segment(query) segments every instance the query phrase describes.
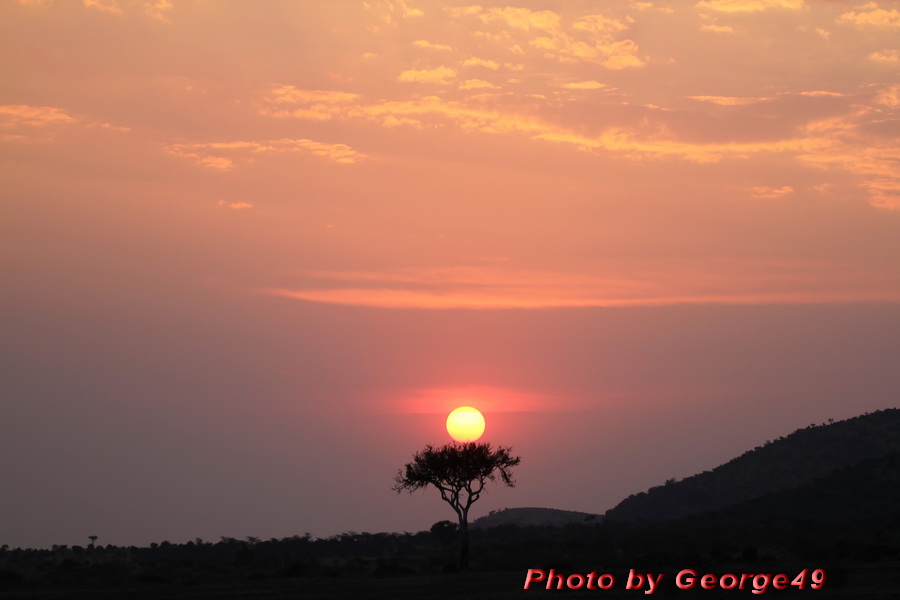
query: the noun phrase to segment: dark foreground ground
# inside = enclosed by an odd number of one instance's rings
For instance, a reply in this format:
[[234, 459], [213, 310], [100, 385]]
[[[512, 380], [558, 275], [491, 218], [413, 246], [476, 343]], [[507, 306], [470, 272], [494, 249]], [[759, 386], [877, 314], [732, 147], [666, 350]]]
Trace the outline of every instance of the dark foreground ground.
[[[645, 590], [624, 590], [627, 572], [613, 571], [619, 579], [613, 589], [548, 590], [536, 583], [528, 590], [523, 589], [527, 568], [515, 571], [477, 572], [450, 574], [380, 576], [347, 574], [334, 577], [321, 576], [199, 583], [133, 583], [108, 586], [52, 585], [17, 586], [0, 591], [0, 598], [12, 600], [65, 600], [160, 599], [164, 600], [225, 599], [311, 600], [336, 598], [403, 599], [424, 598], [446, 600], [489, 598], [545, 598], [558, 596], [611, 599], [648, 597]], [[676, 570], [659, 569], [664, 576], [652, 598], [693, 597], [713, 600], [719, 598], [787, 598], [877, 600], [900, 599], [900, 564], [883, 562], [874, 565], [850, 564], [829, 568], [825, 584], [819, 589], [768, 590], [760, 595], [749, 589], [740, 590], [704, 589], [680, 590], [675, 585]], [[734, 565], [727, 570], [715, 569], [720, 573], [761, 572], [763, 567]], [[766, 566], [768, 572], [778, 572]]]

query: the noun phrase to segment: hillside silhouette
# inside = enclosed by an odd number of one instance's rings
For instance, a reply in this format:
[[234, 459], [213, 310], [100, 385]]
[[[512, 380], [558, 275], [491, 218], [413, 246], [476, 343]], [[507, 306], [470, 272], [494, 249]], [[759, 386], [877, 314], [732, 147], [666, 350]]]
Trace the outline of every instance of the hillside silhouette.
[[526, 527], [561, 526], [576, 524], [596, 524], [601, 521], [602, 515], [582, 512], [547, 508], [524, 507], [520, 508], [508, 508], [496, 511], [492, 511], [488, 514], [473, 521], [470, 527], [476, 529], [485, 529], [510, 525]]
[[791, 554], [799, 554], [814, 558], [842, 559], [852, 556], [869, 561], [884, 556], [896, 555], [900, 549], [900, 451], [888, 455], [863, 461], [858, 464], [838, 469], [827, 476], [793, 489], [774, 493], [738, 504], [723, 510], [682, 519], [677, 523], [699, 536], [727, 531], [748, 543], [791, 549]]
[[900, 451], [900, 409], [886, 409], [838, 422], [831, 422], [819, 426], [811, 425], [758, 447], [714, 469], [677, 481], [671, 480], [665, 484], [630, 496], [605, 513], [605, 520], [621, 522], [660, 522], [713, 512], [774, 493], [795, 489], [830, 475], [839, 469]]

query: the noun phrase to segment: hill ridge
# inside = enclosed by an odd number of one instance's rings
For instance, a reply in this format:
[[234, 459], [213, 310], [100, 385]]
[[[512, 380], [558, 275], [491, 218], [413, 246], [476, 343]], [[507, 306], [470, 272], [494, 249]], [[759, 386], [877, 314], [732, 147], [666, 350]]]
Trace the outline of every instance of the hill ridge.
[[527, 507], [505, 508], [501, 510], [492, 511], [487, 515], [480, 517], [471, 523], [470, 527], [476, 529], [484, 529], [507, 525], [515, 525], [520, 527], [537, 526], [562, 526], [573, 524], [599, 523], [603, 517], [599, 514], [551, 508]]
[[710, 471], [697, 474], [678, 481], [670, 480], [663, 485], [629, 496], [604, 514], [605, 519], [617, 521], [665, 521], [719, 510], [772, 493], [796, 488], [828, 475], [838, 469], [895, 452], [900, 451], [900, 409], [892, 408], [864, 414], [841, 421], [809, 426], [750, 450]]

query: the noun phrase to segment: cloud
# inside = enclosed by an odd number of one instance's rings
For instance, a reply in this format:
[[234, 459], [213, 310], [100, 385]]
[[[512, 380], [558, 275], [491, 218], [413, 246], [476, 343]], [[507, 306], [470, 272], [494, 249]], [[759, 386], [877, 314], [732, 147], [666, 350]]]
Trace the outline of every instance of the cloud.
[[744, 106], [754, 104], [760, 102], [771, 100], [771, 98], [737, 97], [723, 96], [688, 96], [689, 99], [695, 100], [701, 102], [707, 102], [722, 106]]
[[453, 68], [444, 66], [440, 66], [432, 69], [412, 70], [403, 71], [397, 78], [399, 82], [410, 82], [434, 84], [445, 84], [457, 76], [457, 70]]
[[467, 80], [460, 85], [458, 89], [462, 90], [483, 89], [500, 89], [500, 87], [487, 81], [482, 80], [478, 79], [471, 79]]
[[452, 51], [453, 49], [450, 45], [433, 43], [425, 40], [417, 40], [411, 43], [417, 47], [431, 50], [440, 51]]
[[542, 36], [528, 41], [530, 45], [545, 51], [545, 57], [554, 58], [562, 62], [578, 62], [583, 61], [599, 63], [610, 69], [616, 70], [631, 67], [641, 67], [643, 63], [637, 56], [637, 45], [630, 39], [616, 40], [615, 36], [629, 27], [622, 21], [600, 15], [587, 15], [579, 18], [571, 25], [572, 34], [557, 28]]
[[398, 6], [402, 12], [403, 16], [406, 18], [412, 18], [423, 17], [425, 13], [420, 9], [409, 6], [409, 3], [404, 0], [398, 0]]
[[[872, 124], [878, 130], [878, 122], [873, 122], [872, 115], [879, 115], [872, 107], [858, 106], [853, 113], [808, 123], [806, 129], [818, 137], [824, 143], [815, 152], [801, 153], [796, 156], [798, 161], [823, 169], [840, 169], [855, 174], [860, 180], [859, 185], [867, 192], [869, 203], [879, 208], [900, 211], [900, 144], [894, 136], [885, 136], [870, 132]], [[900, 106], [900, 83], [883, 89], [874, 94], [873, 103], [892, 109]]]
[[801, 9], [805, 7], [805, 0], [701, 0], [696, 6], [702, 9], [708, 9], [720, 12], [735, 13], [741, 13], [758, 12], [773, 8], [779, 8], [795, 10]]
[[572, 29], [577, 31], [588, 32], [597, 36], [608, 38], [617, 33], [626, 30], [628, 26], [616, 19], [597, 14], [581, 16], [572, 24]]
[[344, 104], [354, 102], [360, 98], [359, 94], [332, 90], [312, 90], [300, 89], [291, 85], [287, 85], [271, 89], [267, 100], [277, 103], [296, 103], [300, 102], [330, 104]]
[[533, 11], [527, 8], [506, 6], [489, 8], [471, 7], [465, 11], [449, 11], [455, 17], [474, 17], [490, 27], [492, 31], [475, 31], [474, 35], [499, 45], [504, 51], [525, 54], [523, 46], [532, 48], [540, 52], [544, 58], [566, 63], [586, 62], [601, 65], [609, 69], [616, 70], [643, 66], [643, 62], [637, 55], [637, 45], [630, 39], [615, 39], [618, 34], [628, 29], [629, 25], [621, 20], [597, 14], [583, 15], [573, 20], [568, 28], [564, 27], [562, 15], [549, 10]]
[[467, 59], [463, 62], [463, 66], [480, 66], [485, 67], [489, 69], [496, 70], [500, 68], [500, 64], [495, 61], [491, 60], [484, 59], [476, 57], [472, 57]]
[[319, 121], [329, 120], [335, 116], [341, 106], [350, 104], [359, 101], [360, 96], [353, 93], [329, 90], [303, 90], [290, 85], [273, 88], [266, 97], [265, 101], [276, 106], [290, 104], [303, 106], [291, 109], [263, 109], [264, 114], [279, 117], [289, 117]]
[[[126, 12], [134, 14], [141, 14], [152, 19], [165, 23], [170, 23], [169, 16], [173, 8], [172, 0], [127, 0], [123, 3], [119, 0], [82, 0], [82, 8], [120, 16], [124, 16]], [[46, 7], [53, 4], [55, 0], [17, 0], [20, 4], [42, 6]], [[67, 1], [59, 4], [71, 3]]]
[[590, 80], [585, 81], [581, 81], [565, 83], [560, 86], [567, 89], [580, 90], [595, 90], [600, 89], [606, 87], [605, 84], [596, 81]]
[[436, 268], [414, 268], [374, 271], [313, 271], [305, 274], [306, 283], [302, 286], [261, 288], [255, 291], [263, 294], [313, 302], [385, 308], [451, 309], [537, 309], [569, 307], [655, 306], [677, 304], [776, 304], [890, 301], [900, 300], [900, 277], [877, 271], [860, 271], [856, 265], [822, 262], [709, 259], [688, 262], [668, 259], [627, 261], [615, 265], [605, 274], [531, 270], [497, 267], [464, 266]]
[[548, 10], [538, 11], [532, 11], [526, 8], [508, 7], [491, 7], [478, 17], [486, 24], [497, 23], [509, 28], [524, 31], [531, 31], [535, 30], [552, 31], [559, 30], [561, 17], [557, 13]]
[[146, 2], [144, 13], [149, 17], [164, 23], [170, 23], [169, 14], [173, 9], [172, 3], [168, 0], [157, 0], [154, 2]]
[[[839, 98], [846, 97], [846, 94], [824, 90], [810, 90], [806, 91], [801, 91], [796, 93], [796, 95], [810, 97], [826, 97]], [[789, 95], [787, 94], [781, 94], [784, 95]]]
[[[900, 84], [872, 93], [872, 107], [867, 108], [856, 103], [846, 105], [847, 114], [808, 120], [781, 132], [780, 137], [751, 141], [698, 142], [674, 134], [662, 120], [653, 127], [642, 126], [639, 121], [614, 126], [592, 133], [541, 117], [541, 110], [520, 110], [480, 101], [453, 100], [433, 95], [400, 100], [369, 102], [355, 94], [302, 90], [282, 87], [267, 95], [260, 112], [267, 116], [316, 120], [329, 119], [346, 120], [361, 119], [375, 122], [387, 127], [409, 125], [424, 129], [453, 126], [465, 131], [475, 131], [491, 135], [519, 135], [538, 143], [566, 146], [590, 154], [615, 156], [624, 159], [644, 162], [652, 160], [682, 160], [699, 164], [712, 164], [728, 160], [743, 160], [779, 154], [804, 164], [824, 169], [837, 169], [854, 174], [873, 205], [882, 208], [893, 208], [898, 204], [896, 190], [900, 181], [900, 149], [894, 137], [863, 132], [868, 127], [874, 127], [884, 111], [900, 105]], [[810, 90], [769, 97], [689, 96], [693, 100], [736, 111], [766, 102], [766, 115], [797, 108], [797, 103], [783, 103], [782, 98], [844, 98], [844, 94], [825, 90]], [[495, 84], [470, 78], [459, 85], [460, 90], [492, 89]], [[593, 88], [598, 82], [587, 81], [556, 84], [573, 89]], [[534, 102], [545, 103], [538, 95], [531, 95]], [[223, 160], [220, 168], [231, 168]], [[763, 195], [774, 192], [758, 190]]]
[[875, 97], [875, 103], [892, 108], [900, 107], [900, 84], [895, 84], [878, 92]]
[[254, 204], [241, 201], [231, 202], [223, 200], [219, 200], [217, 204], [222, 207], [226, 207], [232, 210], [244, 210], [254, 208], [255, 206]]
[[780, 93], [776, 96], [752, 97], [712, 96], [708, 95], [694, 96], [688, 96], [687, 98], [700, 102], [705, 102], [715, 104], [721, 106], [746, 106], [760, 103], [771, 102], [780, 97], [792, 96], [807, 97], [826, 97], [839, 98], [846, 97], [845, 94], [823, 90], [809, 90], [811, 91], [788, 92]]
[[91, 8], [99, 10], [103, 12], [107, 12], [118, 15], [123, 15], [124, 13], [123, 9], [119, 6], [117, 0], [83, 0], [83, 3], [86, 8]]
[[58, 107], [48, 106], [18, 105], [0, 105], [0, 135], [4, 141], [48, 140], [53, 138], [54, 134], [67, 126], [76, 126], [87, 129], [98, 128], [123, 132], [130, 131], [129, 127], [118, 126], [107, 122], [93, 120], [84, 116], [75, 116]]
[[368, 26], [368, 30], [376, 33], [382, 30], [383, 27], [394, 29], [398, 27], [397, 18], [402, 19], [419, 18], [424, 17], [424, 13], [421, 9], [410, 6], [410, 3], [405, 0], [371, 0], [368, 2], [363, 2], [362, 5], [366, 10], [372, 11], [381, 23], [378, 25], [372, 25]]
[[733, 33], [734, 31], [733, 27], [729, 26], [722, 26], [714, 24], [710, 24], [708, 25], [701, 25], [701, 30], [708, 31], [715, 33]]
[[401, 126], [412, 126], [420, 129], [423, 125], [421, 120], [407, 117], [398, 117], [390, 114], [383, 117], [381, 121], [382, 126], [390, 128]]
[[74, 123], [79, 120], [59, 108], [48, 106], [14, 105], [0, 105], [0, 125], [6, 126], [18, 124], [37, 127], [53, 124]]
[[838, 17], [837, 22], [850, 24], [860, 27], [871, 27], [881, 29], [900, 29], [900, 12], [896, 9], [887, 10], [879, 8], [875, 1], [856, 8], [862, 9], [857, 12], [853, 11], [844, 13]]
[[612, 70], [639, 67], [644, 65], [643, 61], [637, 56], [638, 46], [631, 40], [614, 41], [607, 44], [584, 42], [565, 34], [561, 34], [553, 37], [544, 36], [532, 40], [528, 43], [535, 48], [543, 50], [545, 58], [554, 58], [559, 61], [571, 63], [582, 62], [591, 62], [600, 64]]
[[219, 156], [207, 156], [197, 153], [184, 153], [173, 149], [169, 152], [177, 156], [178, 156], [195, 158], [198, 164], [209, 168], [226, 171], [227, 170], [231, 170], [235, 165], [234, 161], [228, 158]]
[[[900, 181], [895, 177], [880, 179], [871, 179], [864, 184], [868, 189], [870, 197], [870, 203], [876, 207], [888, 210], [900, 211]], [[895, 160], [900, 159], [900, 154], [894, 156]]]
[[784, 186], [777, 188], [765, 186], [759, 186], [751, 188], [751, 193], [754, 198], [763, 199], [773, 199], [785, 196], [794, 192], [794, 188], [790, 186]]
[[472, 5], [468, 6], [446, 6], [443, 8], [444, 12], [452, 18], [458, 18], [464, 16], [469, 16], [476, 15], [482, 12], [483, 8], [478, 5]]
[[892, 64], [900, 63], [900, 52], [895, 49], [890, 50], [887, 49], [873, 52], [867, 56], [868, 59], [877, 62]]
[[186, 143], [168, 144], [164, 149], [172, 155], [193, 159], [200, 165], [219, 170], [230, 170], [234, 168], [237, 160], [247, 160], [255, 154], [271, 154], [297, 152], [306, 153], [348, 165], [366, 157], [345, 144], [325, 143], [307, 139], [297, 139], [281, 138], [262, 142], [246, 141]]
[[[764, 142], [696, 143], [658, 135], [640, 135], [626, 126], [609, 128], [597, 135], [578, 133], [534, 115], [509, 112], [448, 100], [435, 96], [427, 96], [410, 100], [347, 104], [342, 101], [310, 111], [308, 106], [273, 111], [264, 106], [261, 111], [269, 116], [320, 119], [320, 113], [330, 118], [349, 119], [360, 118], [381, 122], [388, 118], [401, 119], [414, 119], [424, 125], [437, 126], [451, 122], [465, 131], [478, 131], [491, 134], [519, 134], [536, 141], [568, 145], [589, 153], [609, 152], [633, 159], [658, 158], [676, 158], [699, 163], [714, 163], [726, 156], [743, 157], [759, 153], [810, 153], [827, 143], [814, 137], [799, 137]], [[304, 97], [298, 91], [293, 97]]]

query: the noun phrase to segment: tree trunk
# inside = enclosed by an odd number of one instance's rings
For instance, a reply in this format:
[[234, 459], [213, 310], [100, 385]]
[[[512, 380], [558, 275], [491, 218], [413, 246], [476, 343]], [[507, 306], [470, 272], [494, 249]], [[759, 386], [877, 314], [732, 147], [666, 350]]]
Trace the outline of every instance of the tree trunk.
[[459, 522], [460, 530], [460, 544], [461, 542], [459, 561], [459, 570], [462, 571], [467, 570], [469, 565], [469, 534], [466, 514], [460, 514]]

